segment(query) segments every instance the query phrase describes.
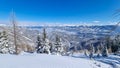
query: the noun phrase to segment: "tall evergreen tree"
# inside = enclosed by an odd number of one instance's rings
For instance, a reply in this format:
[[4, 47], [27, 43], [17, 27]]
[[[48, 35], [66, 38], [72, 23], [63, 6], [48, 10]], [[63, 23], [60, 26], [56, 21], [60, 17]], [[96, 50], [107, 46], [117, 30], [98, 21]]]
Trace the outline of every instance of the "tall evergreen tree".
[[0, 53], [9, 53], [9, 47], [8, 40], [8, 36], [6, 32], [7, 31], [2, 31], [4, 32], [0, 32]]
[[41, 40], [39, 35], [37, 38], [37, 53], [45, 53], [50, 54], [50, 48], [51, 48], [49, 44], [50, 44], [49, 39], [48, 41], [47, 36], [45, 28], [43, 29], [42, 40]]
[[43, 41], [45, 41], [47, 37], [46, 31], [45, 27], [43, 30]]
[[37, 48], [36, 46], [37, 53], [42, 53], [41, 48], [42, 50], [42, 43], [41, 45], [42, 42], [39, 34], [37, 37]]
[[104, 46], [102, 53], [103, 58], [104, 57], [108, 57], [108, 51], [107, 46]]
[[61, 43], [61, 38], [57, 35], [56, 35], [55, 48], [55, 50], [56, 54], [63, 55], [64, 51], [64, 48], [62, 42]]
[[106, 39], [105, 47], [106, 46], [108, 50], [108, 52], [113, 52], [111, 50], [112, 42], [110, 36], [107, 36]]
[[98, 47], [97, 45], [97, 57], [100, 57], [101, 52], [100, 48], [100, 44]]
[[120, 35], [119, 35], [115, 36], [115, 37], [112, 43], [112, 44], [111, 48], [112, 46], [112, 52], [115, 54], [120, 51], [119, 48], [120, 50]]
[[91, 60], [94, 56], [94, 52], [95, 52], [93, 44], [90, 44], [90, 55], [89, 56]]
[[103, 48], [102, 49], [102, 56], [104, 57], [108, 57], [108, 50], [111, 50], [111, 41], [110, 36], [107, 36], [105, 39]]

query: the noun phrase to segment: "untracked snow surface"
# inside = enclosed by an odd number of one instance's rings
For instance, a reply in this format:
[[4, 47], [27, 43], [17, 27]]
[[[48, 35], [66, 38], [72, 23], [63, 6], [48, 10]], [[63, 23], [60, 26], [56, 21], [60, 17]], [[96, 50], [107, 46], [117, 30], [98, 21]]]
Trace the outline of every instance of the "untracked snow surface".
[[1, 54], [0, 57], [0, 68], [111, 68], [111, 66], [100, 62], [87, 59], [82, 58], [78, 58], [67, 56], [60, 56], [54, 55], [38, 54], [27, 54], [17, 55]]

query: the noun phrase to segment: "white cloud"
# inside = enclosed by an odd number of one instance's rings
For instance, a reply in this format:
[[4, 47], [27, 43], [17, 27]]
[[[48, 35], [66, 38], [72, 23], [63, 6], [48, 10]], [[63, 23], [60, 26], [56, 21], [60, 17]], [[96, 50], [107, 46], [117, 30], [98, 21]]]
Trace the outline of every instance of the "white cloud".
[[79, 25], [85, 26], [98, 25], [103, 25], [99, 23], [95, 23], [91, 22], [93, 23], [85, 22], [74, 22], [68, 23], [54, 22], [39, 22], [25, 21], [21, 21], [17, 23], [21, 26], [81, 26]]
[[120, 25], [120, 24], [117, 24], [120, 22], [113, 22], [109, 21], [108, 24], [109, 25], [118, 25], [116, 24]]
[[109, 22], [111, 21], [107, 22], [102, 22], [98, 21], [90, 22], [81, 22], [83, 21], [79, 22], [72, 22], [68, 23], [54, 22], [42, 22], [28, 21], [18, 21], [18, 25], [23, 26], [81, 26], [79, 25], [85, 26], [98, 25], [115, 25], [117, 23], [115, 22]]
[[96, 20], [92, 22], [96, 23], [100, 23], [100, 21]]
[[23, 26], [74, 26], [83, 25], [83, 22], [77, 23], [67, 23], [55, 22], [39, 22], [27, 21], [20, 21], [19, 20], [18, 25]]

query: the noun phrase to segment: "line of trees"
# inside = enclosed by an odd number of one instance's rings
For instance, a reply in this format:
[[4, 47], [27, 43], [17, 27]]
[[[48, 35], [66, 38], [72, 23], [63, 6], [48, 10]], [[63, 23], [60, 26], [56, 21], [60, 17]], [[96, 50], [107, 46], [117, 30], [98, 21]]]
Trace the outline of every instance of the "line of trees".
[[[101, 40], [101, 42], [97, 45], [93, 45], [93, 43], [90, 43], [89, 45], [89, 49], [84, 49], [84, 54], [89, 57], [91, 58], [98, 57], [108, 57], [109, 55], [109, 53], [117, 55], [118, 54], [120, 54], [120, 35], [116, 35], [116, 36], [111, 38], [110, 36], [103, 40]], [[96, 54], [96, 55], [95, 56], [95, 54]]]
[[42, 53], [51, 54], [62, 55], [66, 55], [64, 54], [65, 52], [65, 45], [64, 47], [62, 41], [61, 43], [61, 39], [57, 34], [56, 37], [56, 41], [54, 42], [50, 41], [47, 37], [47, 34], [45, 28], [43, 30], [43, 34], [41, 39], [39, 34], [37, 38], [37, 45], [36, 49], [37, 53]]

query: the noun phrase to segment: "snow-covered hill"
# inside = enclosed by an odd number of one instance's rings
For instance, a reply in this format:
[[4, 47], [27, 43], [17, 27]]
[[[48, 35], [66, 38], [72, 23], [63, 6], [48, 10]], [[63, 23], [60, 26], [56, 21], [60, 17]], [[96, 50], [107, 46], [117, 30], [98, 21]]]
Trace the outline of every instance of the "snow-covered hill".
[[[24, 26], [24, 27], [22, 26], [21, 28], [21, 25], [18, 31], [20, 39], [18, 39], [22, 41], [22, 43], [26, 44], [27, 41], [27, 44], [32, 46], [36, 46], [36, 43], [38, 34], [42, 35], [41, 36], [42, 39], [43, 29], [44, 28], [46, 28], [47, 37], [50, 41], [54, 42], [55, 40], [55, 38], [56, 34], [60, 36], [62, 40], [62, 43], [66, 44], [66, 46], [79, 46], [76, 48], [80, 49], [80, 46], [85, 46], [85, 47], [91, 43], [89, 42], [93, 42], [93, 45], [94, 43], [96, 47], [96, 44], [99, 44], [99, 41], [103, 40], [107, 33], [109, 31], [115, 27], [114, 25], [105, 25], [101, 26], [47, 26], [49, 27], [45, 26], [46, 27], [42, 26]], [[12, 38], [13, 38], [12, 28], [6, 27], [1, 26], [0, 29], [0, 31], [5, 29], [10, 37], [10, 38], [13, 42]], [[120, 26], [118, 26], [118, 28], [111, 33], [113, 35], [120, 34]]]
[[[37, 36], [37, 32], [41, 32], [39, 33], [42, 34], [43, 30], [41, 29], [46, 28], [47, 35], [49, 39], [53, 41], [53, 39], [56, 35], [54, 34], [58, 34], [60, 37], [65, 38], [63, 39], [68, 41], [65, 43], [69, 43], [67, 42], [71, 43], [71, 46], [76, 46], [74, 45], [79, 46], [83, 45], [81, 46], [85, 46], [88, 44], [83, 44], [87, 41], [88, 41], [88, 43], [92, 40], [94, 43], [94, 44], [98, 44], [100, 40], [103, 40], [108, 34], [109, 31], [116, 27], [115, 25], [104, 25], [102, 26], [51, 26], [47, 27], [46, 25], [46, 27], [42, 26], [27, 26], [28, 29], [32, 31], [36, 31], [35, 30], [37, 31], [33, 33], [26, 31], [25, 30], [24, 34], [28, 33], [27, 34], [29, 33], [32, 37], [33, 36], [35, 37], [33, 38], [35, 41], [36, 37], [35, 36]], [[113, 36], [119, 34], [120, 34], [120, 26], [118, 26], [115, 30], [110, 33], [109, 35]]]
[[[0, 57], [0, 67], [3, 68], [120, 68], [120, 56], [110, 55], [107, 57], [106, 58], [101, 56], [102, 57], [98, 58], [95, 57], [91, 60], [87, 57], [82, 54], [74, 54], [71, 56], [61, 56], [45, 54], [38, 54], [34, 53], [30, 54], [26, 53], [22, 53], [19, 55], [1, 54]], [[51, 26], [46, 28], [47, 36], [48, 39], [53, 42], [55, 41], [55, 34], [59, 35], [60, 38], [61, 36], [62, 43], [70, 43], [65, 45], [69, 46], [73, 45], [73, 46], [77, 45], [77, 46], [81, 45], [83, 46], [88, 44], [89, 42], [89, 41], [93, 43], [98, 42], [98, 38], [104, 37], [105, 36], [107, 31], [111, 30], [114, 26], [67, 26], [53, 27]], [[20, 27], [18, 31], [18, 35], [19, 35], [21, 41], [24, 41], [24, 43], [27, 43], [31, 45], [36, 46], [35, 44], [37, 39], [38, 34], [42, 35], [43, 29], [45, 27], [31, 27], [23, 28], [25, 27]], [[7, 26], [3, 27], [1, 25], [0, 30], [3, 31], [1, 30], [6, 30], [9, 36], [9, 38], [13, 40], [12, 38], [13, 36], [12, 29], [5, 27]], [[119, 33], [119, 27], [112, 33]], [[12, 42], [11, 40], [10, 42]], [[23, 48], [25, 48], [24, 46]]]
[[0, 67], [3, 68], [111, 68], [111, 66], [107, 64], [102, 63], [100, 62], [87, 59], [82, 58], [78, 58], [66, 56], [58, 56], [54, 55], [38, 54], [24, 54], [16, 56], [17, 55], [13, 55], [5, 54], [7, 55], [2, 54], [1, 56], [0, 54], [0, 62], [1, 60], [0, 65]]

